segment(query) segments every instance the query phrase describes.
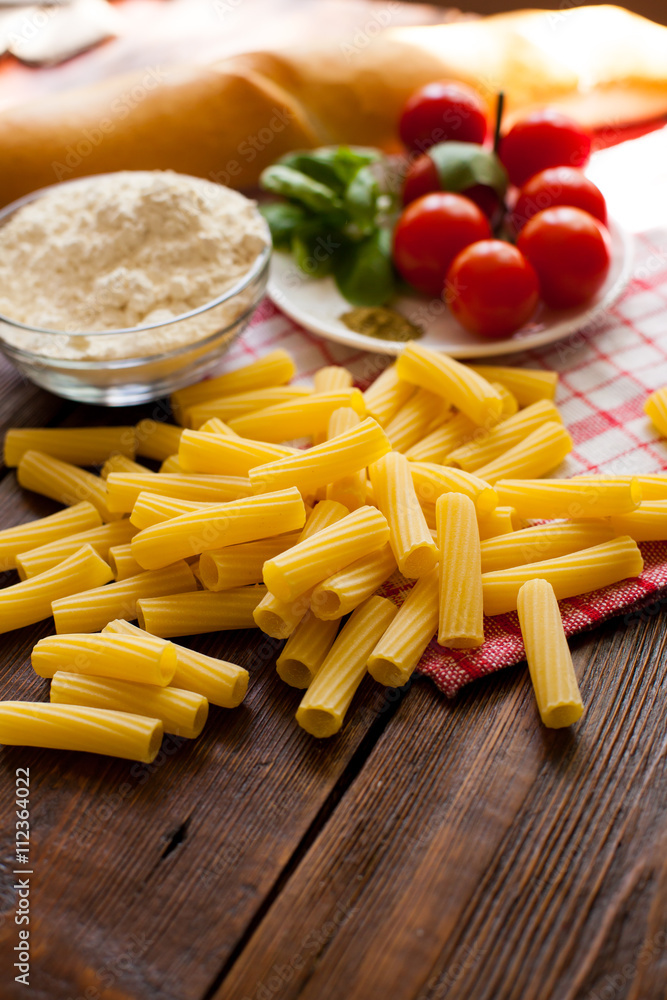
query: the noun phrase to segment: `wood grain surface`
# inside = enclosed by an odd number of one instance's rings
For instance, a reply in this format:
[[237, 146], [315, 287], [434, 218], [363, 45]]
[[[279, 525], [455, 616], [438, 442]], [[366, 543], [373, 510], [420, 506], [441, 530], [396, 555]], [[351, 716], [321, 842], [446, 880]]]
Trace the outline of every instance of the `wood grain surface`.
[[[213, 709], [203, 736], [194, 743], [168, 736], [155, 763], [149, 766], [88, 755], [14, 748], [1, 750], [0, 888], [0, 998], [51, 1000], [464, 1000], [665, 1000], [667, 976], [667, 783], [665, 710], [666, 640], [660, 602], [573, 640], [575, 664], [588, 710], [574, 731], [547, 731], [539, 724], [525, 667], [512, 668], [471, 686], [451, 702], [422, 678], [402, 692], [385, 691], [367, 677], [340, 737], [315, 742], [293, 722], [299, 694], [279, 682], [274, 666], [279, 644], [255, 631], [194, 638], [192, 646], [240, 662], [252, 673], [248, 698], [237, 710]], [[31, 926], [32, 970], [30, 989], [15, 982], [14, 783], [16, 767], [30, 767], [32, 860]], [[31, 387], [5, 365], [0, 367], [1, 426], [133, 421], [157, 407], [127, 411], [77, 407]], [[1, 697], [47, 699], [47, 684], [29, 668], [30, 648], [53, 624], [49, 622], [2, 636]], [[52, 502], [18, 489], [13, 471], [1, 470], [0, 523], [7, 526], [56, 510]]]

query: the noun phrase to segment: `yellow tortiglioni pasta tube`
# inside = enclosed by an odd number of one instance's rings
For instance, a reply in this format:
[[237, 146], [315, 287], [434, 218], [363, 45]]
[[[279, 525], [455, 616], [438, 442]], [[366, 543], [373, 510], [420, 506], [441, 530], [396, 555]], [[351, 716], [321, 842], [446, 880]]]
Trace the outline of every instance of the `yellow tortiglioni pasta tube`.
[[5, 632], [49, 618], [52, 612], [52, 601], [61, 598], [68, 599], [68, 595], [78, 595], [83, 591], [99, 587], [112, 579], [112, 570], [90, 545], [84, 545], [72, 555], [49, 570], [29, 579], [0, 590], [0, 632]]
[[311, 608], [316, 617], [325, 620], [337, 619], [351, 612], [376, 591], [392, 574], [398, 568], [391, 547], [388, 543], [381, 549], [357, 560], [341, 571], [314, 587], [311, 598]]
[[240, 437], [232, 429], [230, 426], [217, 417], [211, 417], [204, 422], [198, 429], [205, 433], [219, 434], [223, 436]]
[[539, 427], [499, 457], [477, 469], [475, 474], [493, 485], [502, 479], [523, 477], [536, 478], [556, 469], [574, 446], [571, 437], [561, 423], [547, 422]]
[[624, 579], [638, 576], [643, 571], [643, 559], [635, 541], [627, 536], [621, 536], [607, 542], [557, 558], [482, 574], [482, 580], [485, 615], [501, 614], [516, 609], [518, 591], [527, 580], [544, 579], [551, 584], [558, 600], [564, 599], [602, 588]]
[[204, 401], [185, 410], [183, 416], [186, 426], [197, 429], [214, 417], [224, 422], [272, 406], [304, 398], [312, 394], [312, 389], [296, 386], [283, 386], [266, 388]]
[[24, 453], [18, 465], [17, 476], [19, 484], [25, 488], [44, 495], [61, 503], [66, 506], [72, 506], [83, 501], [89, 501], [100, 513], [102, 520], [106, 522], [118, 519], [123, 515], [111, 511], [108, 501], [107, 486], [103, 479], [84, 470], [38, 451], [29, 451]]
[[322, 737], [332, 736], [340, 730], [346, 712], [358, 687], [367, 671], [366, 666], [369, 656], [397, 614], [397, 608], [391, 601], [380, 597], [371, 597], [355, 611], [339, 634], [303, 698], [296, 714], [297, 723], [313, 736]]
[[366, 418], [357, 426], [331, 440], [294, 455], [251, 469], [249, 475], [253, 490], [258, 493], [295, 486], [305, 495], [368, 466], [391, 450], [391, 445], [383, 430], [375, 420]]
[[100, 465], [115, 453], [120, 453], [130, 458], [134, 458], [136, 445], [134, 427], [126, 427], [46, 428], [9, 429], [5, 435], [4, 448], [4, 459], [7, 467], [16, 467], [26, 451], [38, 451], [73, 465]]
[[322, 393], [343, 390], [349, 388], [353, 385], [353, 376], [349, 370], [341, 366], [332, 365], [323, 367], [317, 370], [314, 374], [314, 391], [317, 393]]
[[371, 507], [362, 507], [335, 524], [300, 542], [295, 546], [266, 562], [263, 571], [264, 581], [270, 591], [281, 601], [292, 601], [304, 592], [361, 557], [382, 547], [389, 539], [389, 527], [382, 513]]
[[268, 387], [284, 385], [296, 374], [296, 368], [292, 359], [286, 351], [279, 349], [267, 354], [248, 365], [214, 378], [206, 380], [172, 393], [171, 402], [174, 413], [179, 421], [183, 410], [206, 400]]
[[401, 452], [405, 451], [422, 438], [435, 422], [443, 419], [449, 414], [449, 407], [441, 397], [425, 389], [419, 388], [386, 425], [385, 430], [394, 450]]
[[262, 582], [262, 571], [264, 562], [295, 544], [299, 536], [297, 532], [291, 533], [203, 552], [199, 564], [201, 580], [205, 588], [212, 591], [220, 591]]
[[162, 461], [172, 454], [177, 453], [179, 445], [182, 428], [159, 421], [144, 419], [136, 425], [137, 454], [157, 461]]
[[226, 630], [251, 628], [255, 627], [253, 612], [266, 592], [263, 586], [237, 588], [219, 593], [204, 591], [161, 597], [140, 599], [137, 603], [138, 620], [140, 627], [154, 635], [165, 638]]
[[17, 567], [17, 556], [29, 550], [81, 532], [96, 528], [102, 524], [102, 519], [97, 509], [90, 503], [86, 501], [43, 518], [9, 528], [0, 531], [0, 572]]
[[637, 542], [656, 541], [667, 539], [667, 499], [657, 501], [643, 501], [635, 511], [627, 514], [610, 517], [611, 528], [615, 534], [628, 535]]
[[162, 687], [84, 675], [59, 670], [53, 677], [50, 689], [50, 701], [55, 704], [80, 705], [150, 717], [161, 721], [165, 732], [188, 738], [195, 738], [200, 735], [208, 716], [208, 703], [205, 697], [190, 691], [171, 687]]
[[662, 387], [649, 395], [644, 405], [644, 411], [659, 432], [663, 437], [667, 437], [667, 387]]
[[594, 486], [607, 483], [622, 483], [627, 485], [634, 481], [640, 486], [642, 497], [642, 502], [667, 500], [667, 475], [657, 474], [653, 475], [621, 476], [589, 475], [579, 475], [572, 478], [575, 483], [582, 483], [586, 482]]
[[[351, 511], [365, 505], [366, 501], [366, 486], [367, 480], [365, 468], [358, 471], [329, 484], [326, 489], [326, 497], [331, 500], [340, 502]], [[330, 418], [326, 437], [330, 440], [358, 425], [360, 421], [358, 414], [348, 406], [334, 410]]]
[[417, 461], [441, 464], [452, 451], [471, 438], [476, 430], [480, 431], [471, 420], [463, 414], [459, 413], [451, 417], [444, 423], [434, 429], [405, 452], [407, 458], [411, 461]]
[[487, 380], [468, 367], [448, 356], [410, 342], [405, 348], [395, 364], [400, 378], [413, 383], [439, 395], [471, 419], [476, 424], [489, 428], [499, 421], [502, 415], [502, 398]]
[[409, 593], [393, 621], [371, 653], [368, 662], [368, 671], [374, 679], [385, 686], [400, 687], [406, 684], [438, 628], [439, 604], [439, 571], [437, 566], [418, 580]]
[[251, 488], [249, 480], [242, 477], [175, 474], [126, 474], [112, 473], [107, 480], [107, 485], [110, 508], [120, 514], [132, 512], [137, 499], [141, 493], [147, 492], [175, 499], [201, 502], [222, 503], [249, 495]]
[[32, 650], [31, 659], [33, 668], [39, 676], [49, 678], [62, 669], [81, 674], [85, 674], [153, 685], [164, 686], [172, 682], [176, 668], [176, 653], [171, 643], [158, 650], [148, 637], [125, 634], [69, 634], [47, 636], [39, 641]]
[[[116, 618], [137, 618], [137, 601], [143, 597], [155, 597], [197, 590], [197, 584], [190, 568], [183, 560], [165, 569], [142, 573], [136, 576], [101, 587], [96, 584], [96, 588], [83, 593], [76, 593], [72, 596], [60, 598], [51, 603], [57, 633], [92, 632], [99, 630]], [[109, 580], [112, 573], [109, 567]]]
[[216, 503], [173, 499], [166, 496], [162, 496], [148, 492], [141, 492], [134, 504], [130, 518], [130, 522], [138, 529], [142, 529], [183, 514], [205, 509], [216, 505]]
[[181, 474], [183, 471], [178, 460], [178, 454], [171, 455], [162, 462], [159, 470], [159, 474]]
[[389, 541], [400, 572], [407, 578], [416, 578], [430, 571], [437, 563], [437, 551], [419, 503], [411, 475], [411, 465], [404, 456], [393, 451], [369, 467], [369, 473], [378, 507], [387, 520], [390, 532]]
[[447, 455], [447, 461], [467, 471], [474, 471], [491, 462], [519, 443], [535, 430], [547, 422], [562, 422], [559, 412], [551, 401], [541, 400], [522, 410], [489, 430], [479, 429], [469, 442], [458, 447]]
[[519, 408], [518, 402], [516, 398], [502, 383], [493, 381], [490, 385], [497, 391], [501, 397], [502, 403], [502, 419], [504, 420], [516, 414]]
[[307, 513], [297, 488], [287, 490], [244, 498], [190, 513], [183, 514], [140, 531], [132, 540], [132, 552], [138, 563], [148, 569], [158, 569], [178, 559], [197, 555], [207, 550], [250, 541], [303, 528]]
[[548, 728], [560, 728], [571, 725], [583, 715], [584, 708], [562, 622], [559, 606], [551, 584], [542, 579], [535, 579], [525, 583], [518, 592], [517, 609], [531, 679], [541, 720]]
[[438, 498], [436, 505], [437, 532], [440, 557], [438, 644], [454, 648], [474, 648], [483, 644], [484, 640], [480, 544], [474, 505], [470, 498], [458, 493], [447, 493]]
[[506, 479], [496, 483], [495, 488], [501, 505], [513, 506], [520, 518], [538, 518], [542, 519], [561, 518], [579, 519], [584, 518], [600, 518], [630, 513], [638, 507], [642, 499], [640, 485], [633, 479], [627, 482], [613, 482], [593, 483], [564, 479]]
[[99, 474], [105, 481], [111, 473], [136, 473], [148, 474], [152, 471], [140, 463], [128, 458], [124, 455], [116, 453], [110, 456], [104, 463]]
[[517, 516], [513, 508], [505, 506], [497, 506], [489, 515], [478, 516], [478, 527], [481, 540], [507, 534], [518, 530], [522, 527], [523, 523]]
[[137, 563], [133, 556], [130, 543], [110, 547], [108, 551], [108, 561], [111, 567], [116, 581], [123, 580], [136, 575], [144, 571], [144, 568]]
[[486, 539], [481, 545], [482, 573], [489, 572], [558, 557], [608, 541], [617, 535], [630, 533], [615, 531], [607, 521], [576, 523], [560, 522], [544, 524], [522, 529], [512, 533]]
[[302, 689], [307, 688], [321, 666], [335, 639], [339, 625], [339, 620], [321, 621], [309, 613], [299, 624], [288, 640], [276, 662], [276, 668], [281, 679], [291, 686]]
[[414, 385], [399, 379], [395, 363], [385, 369], [364, 393], [364, 400], [368, 416], [372, 417], [383, 427], [387, 425], [399, 410], [416, 391]]
[[19, 701], [0, 701], [0, 743], [6, 745], [29, 746], [97, 753], [150, 763], [154, 760], [160, 747], [164, 730], [160, 720], [133, 714], [75, 705], [65, 705]]
[[329, 418], [336, 409], [349, 406], [362, 416], [366, 415], [362, 393], [355, 388], [341, 391], [310, 395], [234, 418], [229, 421], [231, 427], [239, 434], [246, 438], [277, 443], [315, 434], [324, 434], [327, 429]]
[[176, 652], [176, 670], [172, 683], [175, 688], [188, 690], [203, 696], [211, 704], [226, 708], [237, 707], [242, 701], [247, 691], [249, 676], [248, 671], [236, 664], [215, 658], [154, 636], [124, 620], [111, 621], [103, 630], [103, 634], [119, 634], [138, 635], [151, 640], [157, 649], [169, 644]]
[[285, 446], [249, 440], [240, 437], [208, 433], [185, 429], [182, 435], [178, 455], [181, 466], [188, 473], [199, 473], [230, 476], [246, 476], [251, 468], [263, 463], [272, 462], [295, 454], [297, 450]]
[[48, 544], [23, 552], [16, 557], [16, 565], [20, 578], [24, 580], [50, 569], [73, 554], [84, 545], [89, 544], [106, 562], [111, 546], [127, 544], [136, 533], [136, 529], [127, 519], [123, 519], [56, 540]]
[[411, 462], [410, 470], [418, 499], [423, 504], [434, 504], [440, 495], [450, 492], [462, 493], [472, 499], [479, 516], [486, 516], [494, 510], [498, 503], [498, 498], [494, 488], [477, 476], [458, 469], [434, 465], [429, 463]]
[[482, 365], [469, 365], [473, 370], [491, 382], [500, 382], [514, 395], [521, 407], [527, 407], [541, 399], [554, 400], [559, 377], [557, 372], [513, 367]]

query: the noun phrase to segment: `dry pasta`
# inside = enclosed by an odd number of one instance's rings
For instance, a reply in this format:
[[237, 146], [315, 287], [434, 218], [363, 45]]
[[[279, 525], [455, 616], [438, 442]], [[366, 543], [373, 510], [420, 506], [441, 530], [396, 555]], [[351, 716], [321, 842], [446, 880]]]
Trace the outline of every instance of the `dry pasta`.
[[406, 578], [416, 578], [430, 571], [437, 563], [437, 551], [419, 503], [411, 475], [410, 464], [404, 456], [393, 451], [368, 468], [378, 508], [388, 521], [390, 535], [389, 541], [399, 570]]
[[404, 452], [422, 438], [435, 422], [440, 422], [449, 414], [449, 408], [441, 397], [425, 389], [418, 389], [385, 426], [385, 431], [394, 450]]
[[183, 411], [187, 408], [203, 401], [229, 395], [285, 384], [296, 374], [296, 367], [292, 359], [286, 351], [279, 349], [267, 354], [248, 365], [214, 378], [206, 380], [172, 393], [171, 402], [174, 413], [179, 422]]
[[297, 723], [310, 734], [317, 737], [330, 737], [340, 730], [345, 715], [354, 695], [367, 671], [366, 666], [369, 656], [396, 615], [398, 609], [391, 601], [380, 597], [371, 597], [354, 612], [339, 634], [303, 698], [296, 713]]
[[388, 543], [382, 548], [357, 560], [316, 586], [312, 593], [310, 604], [313, 613], [319, 618], [325, 620], [337, 619], [351, 612], [376, 591], [378, 587], [388, 579], [397, 568], [391, 547]]
[[319, 393], [330, 392], [339, 390], [343, 390], [352, 386], [353, 382], [353, 378], [351, 372], [347, 369], [341, 366], [332, 365], [323, 367], [317, 370], [314, 374], [314, 392]]
[[659, 432], [663, 437], [667, 437], [667, 387], [662, 387], [649, 395], [644, 405], [644, 411]]
[[[326, 488], [326, 498], [341, 503], [351, 512], [366, 504], [366, 487], [367, 479], [365, 469], [361, 469], [329, 484]], [[358, 415], [352, 408], [344, 407], [334, 411], [329, 420], [326, 438], [330, 440], [358, 425], [361, 421]]]
[[18, 467], [17, 476], [19, 484], [25, 488], [44, 495], [61, 503], [66, 506], [72, 506], [86, 500], [96, 507], [103, 521], [107, 522], [120, 518], [122, 514], [113, 512], [109, 506], [107, 488], [105, 481], [81, 468], [55, 458], [38, 451], [27, 451], [22, 457]]
[[517, 516], [513, 508], [506, 506], [498, 506], [488, 514], [483, 516], [478, 516], [478, 527], [481, 540], [507, 534], [518, 530], [522, 527], [523, 523]]
[[159, 474], [182, 474], [183, 471], [178, 460], [178, 454], [168, 456], [160, 465]]
[[473, 370], [491, 382], [500, 382], [514, 395], [518, 402], [520, 407], [526, 407], [542, 399], [554, 400], [558, 381], [558, 376], [557, 372], [513, 367], [482, 365], [470, 365]]
[[458, 469], [434, 465], [429, 463], [411, 462], [410, 470], [418, 499], [422, 505], [435, 503], [440, 495], [450, 492], [462, 493], [472, 500], [480, 517], [489, 515], [498, 504], [498, 497], [495, 490], [486, 482], [477, 476]]
[[134, 427], [120, 427], [48, 428], [10, 429], [6, 432], [4, 444], [4, 460], [7, 467], [17, 467], [26, 451], [38, 451], [65, 462], [75, 465], [100, 465], [116, 452], [134, 459], [136, 445]]
[[185, 513], [189, 513], [216, 505], [211, 502], [184, 500], [178, 500], [148, 492], [141, 492], [134, 503], [130, 517], [130, 522], [138, 529], [143, 529]]
[[484, 642], [481, 562], [480, 553], [480, 544], [474, 505], [470, 498], [460, 493], [447, 493], [438, 498], [436, 505], [437, 536], [440, 556], [439, 573], [439, 613], [437, 641], [440, 645], [455, 648], [476, 648]]
[[506, 478], [536, 478], [556, 469], [573, 448], [573, 442], [568, 432], [561, 423], [553, 421], [540, 425], [522, 440], [495, 459], [476, 470], [478, 476], [492, 484]]
[[667, 500], [667, 475], [661, 474], [653, 474], [655, 475], [606, 476], [580, 475], [573, 477], [573, 481], [577, 483], [587, 482], [594, 486], [600, 484], [611, 482], [628, 484], [635, 481], [641, 489], [642, 501], [654, 501]]
[[399, 377], [439, 395], [478, 425], [490, 427], [499, 421], [502, 415], [502, 400], [500, 395], [487, 380], [468, 367], [448, 356], [409, 342], [395, 364]]
[[230, 427], [245, 438], [277, 443], [302, 437], [326, 433], [329, 419], [334, 410], [343, 407], [350, 407], [362, 416], [366, 415], [362, 393], [355, 388], [340, 391], [309, 395], [230, 419]]
[[532, 480], [506, 479], [496, 483], [496, 490], [500, 504], [512, 506], [519, 517], [544, 519], [561, 518], [579, 519], [584, 518], [600, 518], [629, 513], [638, 507], [642, 499], [640, 485], [633, 479], [628, 481], [592, 483], [563, 479]]
[[481, 543], [482, 572], [488, 572], [536, 562], [561, 556], [611, 540], [616, 535], [630, 533], [615, 531], [609, 523], [592, 521], [581, 523], [558, 522], [539, 525], [522, 529], [513, 533], [487, 539]]
[[405, 451], [406, 457], [411, 461], [431, 462], [438, 464], [442, 464], [449, 454], [455, 449], [472, 438], [476, 430], [479, 430], [473, 422], [463, 414], [457, 413], [442, 424], [433, 429], [424, 437]]
[[126, 474], [114, 473], [107, 478], [107, 487], [111, 509], [122, 514], [131, 512], [139, 495], [144, 492], [161, 495], [173, 499], [215, 503], [222, 503], [250, 494], [250, 481], [242, 477], [174, 474]]
[[202, 582], [205, 588], [212, 591], [221, 591], [262, 582], [262, 571], [264, 562], [295, 544], [299, 536], [297, 532], [286, 534], [203, 552], [199, 564], [199, 570]]
[[516, 414], [519, 408], [518, 402], [515, 396], [502, 383], [493, 381], [492, 380], [491, 385], [500, 395], [502, 403], [502, 410], [501, 419], [504, 420]]
[[311, 615], [306, 615], [289, 638], [276, 662], [276, 668], [281, 679], [291, 686], [302, 689], [307, 688], [317, 673], [333, 643], [339, 627], [339, 620], [322, 621]]
[[172, 454], [178, 451], [179, 444], [182, 428], [159, 421], [144, 419], [136, 425], [137, 454], [144, 457], [158, 461], [162, 461]]
[[517, 601], [517, 610], [532, 683], [540, 716], [544, 725], [550, 728], [560, 728], [571, 725], [582, 716], [584, 709], [555, 594], [550, 584], [542, 579], [534, 579], [524, 584], [520, 589]]
[[264, 408], [304, 398], [312, 394], [312, 390], [304, 387], [290, 386], [281, 386], [255, 390], [208, 400], [190, 407], [184, 411], [183, 418], [186, 426], [197, 429], [213, 418], [217, 418], [224, 422]]
[[395, 364], [388, 367], [381, 373], [364, 393], [364, 402], [368, 416], [373, 417], [382, 427], [386, 426], [400, 409], [415, 392], [415, 386], [399, 379]]
[[143, 572], [143, 567], [138, 564], [134, 558], [130, 543], [114, 546], [108, 548], [108, 554], [107, 558], [113, 572], [115, 581], [123, 580]]
[[102, 522], [101, 516], [95, 506], [87, 501], [82, 502], [52, 515], [0, 531], [0, 571], [6, 571], [17, 567], [17, 556], [29, 550], [92, 529], [98, 528]]
[[33, 649], [31, 656], [32, 667], [40, 677], [51, 678], [59, 670], [64, 669], [77, 673], [161, 686], [172, 683], [176, 668], [176, 654], [172, 644], [167, 644], [158, 650], [148, 637], [125, 634], [68, 634], [48, 636], [40, 640]]
[[117, 453], [110, 456], [104, 463], [100, 471], [100, 475], [102, 479], [106, 480], [111, 473], [118, 472], [142, 473], [147, 474], [151, 472], [147, 467], [121, 454]]
[[185, 471], [213, 475], [236, 476], [247, 476], [249, 470], [260, 464], [277, 460], [295, 454], [295, 449], [279, 445], [245, 439], [241, 437], [208, 433], [185, 429], [182, 435], [178, 455], [179, 463]]
[[394, 619], [373, 650], [368, 661], [368, 671], [374, 679], [385, 686], [400, 687], [407, 683], [438, 627], [439, 601], [439, 570], [437, 565], [431, 572], [420, 578], [411, 589]]
[[561, 422], [560, 413], [551, 401], [541, 400], [522, 410], [487, 431], [479, 430], [469, 442], [458, 447], [449, 453], [447, 457], [448, 463], [454, 464], [467, 471], [474, 471], [491, 462], [519, 443], [535, 430], [547, 422]]
[[[135, 528], [126, 518], [58, 539], [47, 544], [22, 552], [16, 558], [16, 565], [20, 578], [24, 580], [50, 569], [70, 556], [82, 546], [88, 543], [106, 561], [111, 546], [127, 544], [136, 532]], [[76, 508], [69, 508], [70, 512]]]
[[199, 430], [206, 433], [220, 434], [224, 436], [239, 437], [238, 436], [232, 429], [232, 428], [218, 417], [211, 417], [199, 427]]
[[611, 528], [615, 534], [627, 535], [639, 542], [656, 541], [667, 539], [667, 500], [643, 501], [636, 510], [629, 513], [610, 517]]
[[251, 587], [242, 587], [218, 593], [201, 591], [170, 596], [140, 599], [137, 603], [137, 616], [140, 627], [154, 635], [166, 638], [235, 629], [255, 628], [253, 612], [266, 591], [263, 586]]

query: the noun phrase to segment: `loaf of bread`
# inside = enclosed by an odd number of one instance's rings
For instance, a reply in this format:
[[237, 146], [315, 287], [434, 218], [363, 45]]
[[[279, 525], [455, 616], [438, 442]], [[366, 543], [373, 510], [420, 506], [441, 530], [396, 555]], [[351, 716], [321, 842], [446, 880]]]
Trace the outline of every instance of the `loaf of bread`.
[[5, 110], [0, 113], [0, 201], [4, 204], [39, 187], [79, 176], [116, 170], [169, 168], [241, 188], [254, 186], [262, 169], [290, 149], [342, 142], [396, 148], [396, 121], [407, 95], [432, 79], [453, 78], [472, 84], [492, 107], [499, 89], [506, 94], [506, 125], [533, 108], [549, 104], [565, 111], [591, 127], [614, 127], [667, 114], [667, 29], [618, 7], [604, 6], [548, 11], [526, 11], [430, 27], [388, 28], [361, 47], [333, 39], [305, 42], [288, 50], [239, 55], [210, 66], [180, 66], [136, 73]]

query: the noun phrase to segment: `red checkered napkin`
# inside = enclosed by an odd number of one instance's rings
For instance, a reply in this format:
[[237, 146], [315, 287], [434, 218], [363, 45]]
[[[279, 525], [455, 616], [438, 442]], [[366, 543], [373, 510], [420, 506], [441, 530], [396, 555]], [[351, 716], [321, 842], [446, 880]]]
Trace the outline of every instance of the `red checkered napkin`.
[[[554, 476], [565, 477], [589, 471], [621, 475], [658, 472], [667, 468], [667, 446], [642, 412], [647, 394], [667, 383], [667, 180], [660, 175], [667, 169], [667, 129], [600, 153], [590, 172], [605, 192], [612, 214], [628, 228], [638, 231], [633, 277], [622, 299], [599, 322], [548, 348], [502, 359], [497, 363], [556, 370], [561, 375], [556, 402], [576, 447]], [[248, 331], [230, 352], [229, 359], [239, 364], [280, 345], [293, 355], [302, 376], [309, 376], [322, 365], [341, 364], [351, 369], [363, 389], [388, 359], [332, 343], [302, 330], [266, 300], [258, 310]], [[524, 659], [524, 649], [515, 612], [485, 619], [485, 644], [477, 650], [445, 650], [432, 641], [418, 668], [451, 697], [467, 682]], [[621, 613], [667, 585], [667, 542], [641, 544], [646, 567], [641, 577], [560, 603], [565, 629], [569, 636]], [[626, 177], [632, 177], [637, 196], [637, 177], [642, 177], [640, 197], [628, 205]], [[384, 590], [400, 600], [406, 588], [393, 582]], [[651, 218], [654, 228], [640, 233], [636, 227]], [[656, 169], [647, 170], [647, 159]]]

